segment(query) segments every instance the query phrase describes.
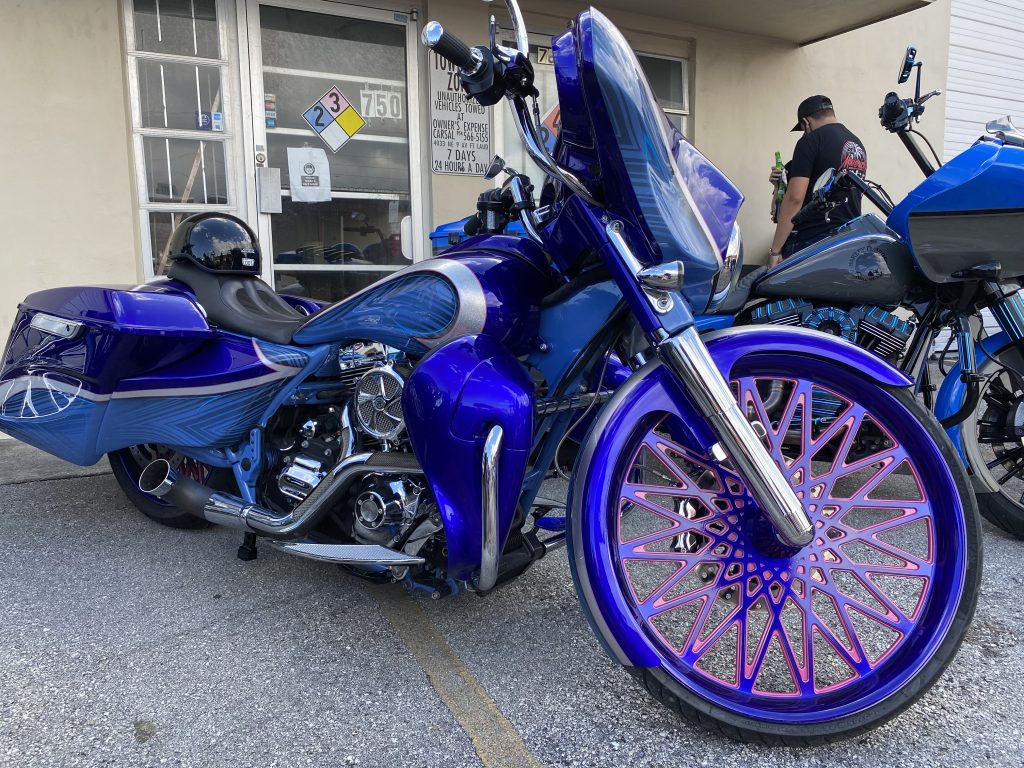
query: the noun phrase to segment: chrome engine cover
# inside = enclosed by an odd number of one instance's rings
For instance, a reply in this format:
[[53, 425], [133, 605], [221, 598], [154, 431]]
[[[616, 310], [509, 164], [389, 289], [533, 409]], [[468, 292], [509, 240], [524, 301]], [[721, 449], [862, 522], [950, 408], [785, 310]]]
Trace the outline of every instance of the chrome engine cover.
[[307, 497], [326, 474], [326, 470], [322, 469], [321, 463], [309, 457], [300, 455], [295, 457], [291, 464], [285, 467], [278, 476], [278, 487], [281, 493], [290, 498], [300, 502]]
[[364, 478], [354, 502], [353, 531], [357, 540], [372, 543], [386, 543], [415, 520], [422, 487], [405, 476], [374, 474]]

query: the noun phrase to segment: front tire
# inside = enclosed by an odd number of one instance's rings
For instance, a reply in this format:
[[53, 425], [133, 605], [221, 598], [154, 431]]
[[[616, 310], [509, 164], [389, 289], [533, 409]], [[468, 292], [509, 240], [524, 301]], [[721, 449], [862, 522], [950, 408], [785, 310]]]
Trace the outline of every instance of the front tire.
[[[675, 386], [663, 366], [650, 366], [634, 397], [615, 398], [585, 447], [573, 489], [570, 563], [590, 623], [611, 653], [629, 667], [652, 695], [688, 720], [736, 739], [799, 746], [839, 740], [876, 727], [906, 709], [926, 691], [956, 654], [974, 612], [981, 573], [980, 526], [967, 476], [940, 425], [904, 388], [886, 388], [836, 362], [767, 351], [741, 358], [733, 368], [733, 388], [747, 414], [765, 424], [771, 453], [803, 499], [817, 531], [814, 543], [798, 551], [783, 551], [736, 473], [712, 460], [687, 425]], [[770, 413], [764, 407], [774, 381], [783, 381], [785, 397]], [[839, 400], [839, 417], [820, 421], [817, 403], [831, 403], [831, 417]]]

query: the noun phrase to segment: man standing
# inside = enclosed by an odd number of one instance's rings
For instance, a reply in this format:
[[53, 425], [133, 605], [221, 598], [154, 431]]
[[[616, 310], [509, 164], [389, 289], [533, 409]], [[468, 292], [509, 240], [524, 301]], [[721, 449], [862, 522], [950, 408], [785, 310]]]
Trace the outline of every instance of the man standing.
[[[828, 169], [846, 170], [865, 177], [867, 169], [866, 152], [860, 140], [842, 124], [837, 121], [831, 100], [827, 96], [817, 95], [806, 99], [798, 106], [798, 122], [792, 131], [804, 131], [796, 145], [792, 161], [787, 165], [788, 185], [780, 207], [777, 225], [769, 256], [769, 267], [774, 267], [784, 258], [820, 239], [833, 229], [861, 214], [860, 193], [856, 190], [851, 192], [846, 203], [828, 212], [829, 222], [825, 222], [825, 211], [815, 212], [799, 223], [799, 230], [795, 230], [791, 219], [812, 199], [812, 182]], [[779, 180], [780, 171], [773, 169], [770, 179], [774, 184]]]

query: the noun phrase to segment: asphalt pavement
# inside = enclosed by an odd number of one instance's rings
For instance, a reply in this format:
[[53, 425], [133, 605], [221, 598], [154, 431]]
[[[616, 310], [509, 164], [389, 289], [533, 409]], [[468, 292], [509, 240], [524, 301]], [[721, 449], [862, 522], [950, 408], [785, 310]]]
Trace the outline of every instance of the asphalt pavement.
[[264, 546], [253, 563], [234, 557], [241, 535], [220, 528], [191, 533], [164, 528], [146, 519], [127, 502], [104, 465], [84, 469], [65, 464], [10, 440], [0, 448], [0, 766], [232, 766], [673, 766], [944, 766], [1024, 766], [1024, 633], [1022, 543], [986, 525], [984, 582], [976, 619], [957, 658], [935, 687], [907, 713], [872, 733], [834, 746], [801, 750], [741, 745], [709, 734], [674, 718], [604, 655], [579, 610], [563, 552], [554, 552], [517, 581], [482, 599], [466, 593], [439, 602], [392, 587], [371, 586], [328, 565], [298, 559]]

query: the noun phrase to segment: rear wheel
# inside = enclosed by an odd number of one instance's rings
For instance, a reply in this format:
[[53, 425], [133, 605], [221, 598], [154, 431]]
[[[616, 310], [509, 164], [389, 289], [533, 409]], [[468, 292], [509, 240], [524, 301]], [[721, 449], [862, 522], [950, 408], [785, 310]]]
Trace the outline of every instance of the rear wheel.
[[972, 471], [980, 510], [984, 517], [998, 527], [1016, 537], [1024, 539], [1024, 376], [1018, 371], [1024, 371], [1024, 356], [1018, 346], [1010, 345], [989, 356], [978, 355], [979, 373], [985, 378], [981, 383], [981, 398], [975, 413], [960, 426], [962, 446]]
[[[742, 740], [802, 745], [838, 740], [880, 725], [916, 701], [954, 657], [973, 614], [981, 572], [980, 527], [966, 475], [940, 425], [905, 389], [886, 389], [840, 365], [800, 356], [767, 353], [739, 360], [732, 385], [749, 417], [766, 425], [768, 448], [804, 502], [815, 527], [815, 541], [800, 550], [784, 550], [737, 474], [709, 457], [683, 421], [664, 367], [652, 370], [662, 381], [608, 422], [621, 425], [620, 435], [598, 435], [592, 456], [610, 456], [614, 466], [604, 471], [581, 465], [573, 494], [584, 488], [584, 504], [574, 507], [571, 558], [592, 625], [610, 648], [650, 665], [632, 670], [654, 696], [687, 719]], [[784, 394], [773, 410], [764, 407], [780, 381]]]
[[138, 487], [139, 475], [148, 464], [157, 459], [166, 459], [177, 473], [190, 478], [205, 485], [211, 483], [217, 473], [216, 469], [160, 445], [144, 444], [109, 453], [108, 458], [114, 477], [130, 501], [147, 517], [165, 526], [182, 529], [202, 529], [210, 526], [209, 522], [185, 512], [155, 496], [144, 493]]

